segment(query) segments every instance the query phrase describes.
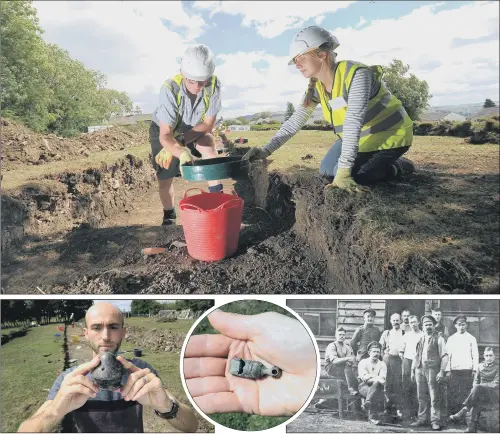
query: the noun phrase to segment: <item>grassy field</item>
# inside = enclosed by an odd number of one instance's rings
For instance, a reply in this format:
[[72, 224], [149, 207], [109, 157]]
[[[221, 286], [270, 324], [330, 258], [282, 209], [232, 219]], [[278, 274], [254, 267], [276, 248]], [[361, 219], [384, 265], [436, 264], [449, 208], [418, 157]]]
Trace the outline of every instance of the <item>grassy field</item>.
[[32, 415], [47, 398], [48, 392], [56, 378], [62, 370], [64, 365], [63, 343], [62, 338], [56, 339], [54, 334], [58, 332], [56, 324], [30, 328], [26, 336], [17, 338], [1, 346], [1, 357], [2, 363], [0, 376], [1, 396], [1, 418], [0, 432], [15, 432], [23, 420]]
[[169, 329], [177, 333], [187, 333], [195, 321], [193, 320], [178, 320], [174, 322], [165, 322], [165, 323], [153, 321], [152, 319], [145, 317], [131, 317], [125, 319], [125, 326], [133, 326], [142, 327], [150, 329], [154, 328], [157, 329]]
[[[95, 152], [88, 157], [71, 160], [53, 162], [37, 166], [29, 166], [20, 170], [6, 172], [2, 180], [3, 190], [15, 189], [32, 180], [39, 180], [48, 175], [69, 171], [79, 171], [83, 168], [98, 167], [104, 163], [109, 164], [126, 155], [130, 154], [147, 161], [150, 150], [148, 142], [143, 144], [127, 148], [123, 150]], [[269, 166], [269, 170], [284, 170], [298, 164], [304, 167], [317, 169], [321, 160], [333, 142], [335, 136], [329, 131], [314, 131], [308, 130], [299, 132], [269, 158], [272, 162]], [[479, 155], [498, 156], [498, 146], [493, 144], [477, 146], [466, 144], [463, 138], [434, 136], [415, 136], [413, 145], [408, 155], [416, 161], [450, 161], [450, 158], [470, 161], [471, 157]], [[241, 136], [249, 139], [248, 143], [242, 146], [263, 146], [272, 138], [276, 131], [248, 131], [244, 132], [232, 132], [227, 135], [230, 139], [234, 140]], [[301, 159], [308, 155], [306, 160]]]

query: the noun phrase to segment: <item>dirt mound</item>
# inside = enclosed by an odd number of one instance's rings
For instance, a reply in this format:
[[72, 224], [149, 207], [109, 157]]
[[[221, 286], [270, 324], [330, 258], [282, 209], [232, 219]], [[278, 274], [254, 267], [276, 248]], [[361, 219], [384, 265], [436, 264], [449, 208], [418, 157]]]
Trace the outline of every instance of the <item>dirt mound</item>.
[[44, 180], [27, 184], [20, 191], [16, 191], [10, 196], [2, 195], [2, 253], [8, 253], [9, 248], [21, 245], [24, 237], [39, 237], [51, 235], [83, 225], [90, 228], [98, 228], [106, 217], [114, 210], [124, 211], [133, 207], [135, 196], [152, 188], [155, 181], [154, 170], [148, 165], [144, 166], [143, 162], [130, 154], [113, 164], [90, 169], [78, 173], [65, 173], [49, 176]]
[[63, 138], [53, 134], [44, 134], [33, 132], [19, 123], [10, 119], [0, 118], [1, 133], [0, 138], [0, 144], [2, 151], [2, 170], [7, 171], [15, 169], [25, 165], [37, 165], [55, 161], [73, 159], [80, 157], [86, 157], [95, 152], [106, 150], [119, 150], [146, 143], [148, 139], [146, 129], [129, 130], [118, 126], [96, 132], [83, 134], [76, 138]]
[[146, 349], [153, 352], [171, 352], [180, 353], [185, 338], [185, 334], [180, 334], [167, 329], [151, 329], [135, 326], [127, 326], [127, 333], [125, 337], [126, 342], [130, 343], [139, 348]]
[[[186, 247], [175, 247], [173, 241], [184, 241], [182, 226], [124, 226], [100, 227], [107, 212], [124, 210], [147, 189], [154, 190], [152, 169], [143, 169], [139, 162], [130, 159], [107, 171], [88, 170], [79, 174], [63, 174], [52, 180], [74, 196], [72, 203], [81, 203], [82, 215], [76, 212], [64, 214], [68, 225], [75, 225], [75, 216], [81, 224], [59, 240], [40, 241], [39, 245], [3, 266], [2, 285], [14, 292], [37, 285], [50, 293], [140, 294], [175, 293], [195, 294], [294, 293], [460, 293], [497, 292], [499, 271], [498, 194], [498, 173], [465, 173], [443, 167], [434, 161], [430, 170], [424, 167], [410, 178], [374, 186], [368, 194], [350, 194], [336, 190], [323, 191], [329, 180], [304, 167], [295, 167], [285, 173], [275, 171], [268, 174], [266, 164], [255, 164], [247, 180], [239, 180], [233, 187], [245, 202], [239, 248], [233, 257], [214, 263], [197, 262], [188, 255]], [[21, 219], [31, 222], [31, 208], [50, 216], [51, 202], [36, 196], [11, 198], [11, 207]], [[141, 247], [167, 247], [165, 254], [143, 258]], [[126, 188], [112, 188], [116, 180], [125, 180], [133, 176]], [[6, 226], [11, 238], [16, 238], [16, 227], [12, 220]], [[39, 266], [50, 271], [33, 274], [26, 267]]]

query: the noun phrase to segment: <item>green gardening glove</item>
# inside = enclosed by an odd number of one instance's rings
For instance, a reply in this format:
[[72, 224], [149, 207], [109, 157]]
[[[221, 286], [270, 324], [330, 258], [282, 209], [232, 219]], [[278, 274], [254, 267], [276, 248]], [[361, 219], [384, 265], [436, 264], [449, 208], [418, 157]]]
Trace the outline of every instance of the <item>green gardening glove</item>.
[[332, 183], [327, 185], [324, 190], [331, 188], [339, 188], [343, 190], [350, 191], [365, 192], [369, 190], [365, 187], [361, 186], [355, 182], [351, 175], [351, 168], [339, 168], [334, 179]]

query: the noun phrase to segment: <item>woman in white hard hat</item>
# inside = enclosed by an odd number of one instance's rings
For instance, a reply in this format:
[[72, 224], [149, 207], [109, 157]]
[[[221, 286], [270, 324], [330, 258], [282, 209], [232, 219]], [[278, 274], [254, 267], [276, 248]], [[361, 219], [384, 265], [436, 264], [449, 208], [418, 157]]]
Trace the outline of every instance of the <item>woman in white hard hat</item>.
[[401, 157], [410, 147], [413, 139], [412, 122], [399, 100], [390, 93], [381, 80], [383, 71], [381, 66], [367, 66], [358, 62], [348, 61], [337, 62], [335, 50], [339, 45], [338, 39], [326, 30], [317, 26], [310, 26], [299, 32], [293, 39], [290, 49], [290, 65], [294, 64], [309, 81], [309, 85], [298, 109], [282, 126], [273, 138], [263, 148], [253, 148], [243, 157], [250, 160], [266, 158], [293, 136], [304, 126], [318, 104], [320, 104], [325, 118], [332, 126], [337, 138], [321, 162], [320, 172], [334, 181], [326, 187], [335, 187], [355, 191], [365, 190], [359, 185], [367, 185], [378, 181], [396, 178], [400, 175], [413, 172], [414, 168], [410, 161]]
[[[220, 93], [220, 82], [214, 74], [215, 64], [211, 50], [206, 46], [201, 44], [188, 47], [181, 60], [180, 74], [165, 81], [160, 90], [159, 103], [152, 116], [149, 133], [149, 137], [152, 153], [152, 162], [156, 172], [159, 185], [159, 192], [164, 211], [164, 215], [162, 225], [169, 225], [175, 223], [176, 215], [174, 205], [174, 191], [172, 182], [174, 177], [178, 176], [179, 170], [183, 164], [193, 161], [193, 156], [190, 151], [204, 159], [217, 157], [214, 138], [211, 133], [214, 127], [217, 114], [221, 108]], [[222, 186], [220, 181], [208, 181], [210, 192], [222, 192]]]

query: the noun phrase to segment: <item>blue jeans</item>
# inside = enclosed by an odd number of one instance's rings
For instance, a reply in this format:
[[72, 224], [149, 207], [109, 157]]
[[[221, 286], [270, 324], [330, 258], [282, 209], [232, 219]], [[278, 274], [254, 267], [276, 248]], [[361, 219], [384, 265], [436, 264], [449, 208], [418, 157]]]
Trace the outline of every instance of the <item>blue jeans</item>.
[[[355, 181], [360, 184], [371, 184], [375, 182], [391, 179], [392, 175], [391, 165], [401, 156], [409, 150], [409, 146], [397, 148], [357, 154], [352, 171], [352, 176]], [[342, 149], [342, 140], [338, 139], [331, 147], [326, 154], [320, 164], [320, 173], [330, 177], [335, 177], [338, 167], [338, 161], [340, 157]]]

